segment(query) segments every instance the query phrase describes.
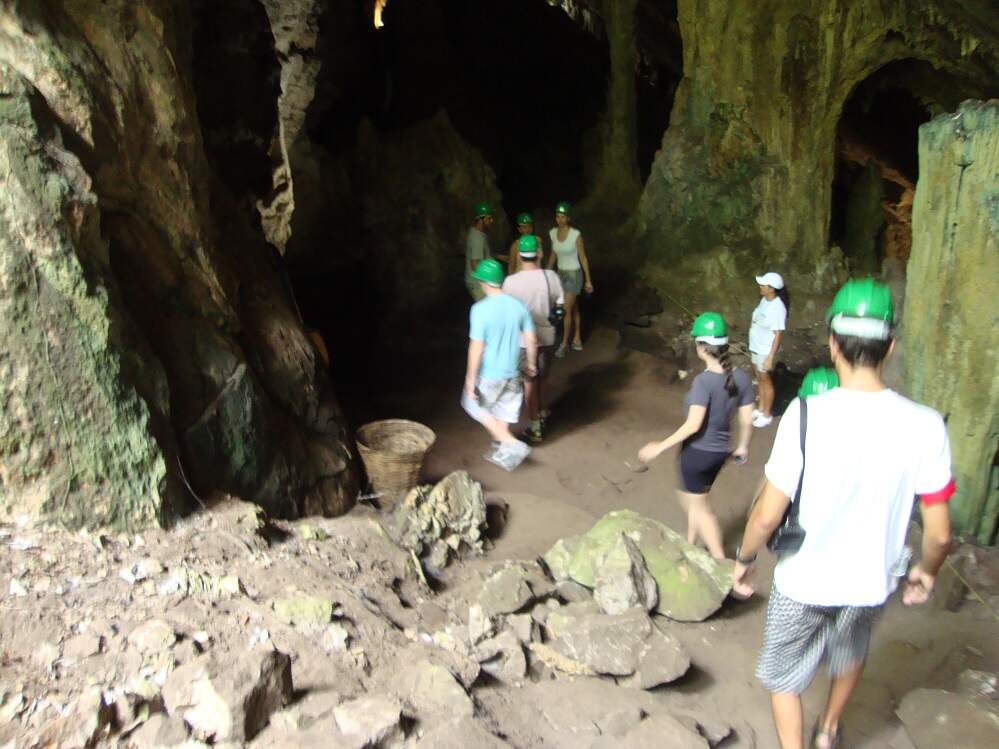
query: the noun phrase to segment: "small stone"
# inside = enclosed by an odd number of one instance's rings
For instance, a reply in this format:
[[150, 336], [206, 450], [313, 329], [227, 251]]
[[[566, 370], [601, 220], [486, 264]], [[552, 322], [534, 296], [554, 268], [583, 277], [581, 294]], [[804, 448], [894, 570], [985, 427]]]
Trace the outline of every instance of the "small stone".
[[561, 599], [567, 603], [578, 603], [592, 600], [593, 595], [590, 589], [574, 581], [569, 580], [558, 583], [556, 587], [556, 593]]
[[507, 625], [521, 643], [526, 644], [538, 638], [537, 626], [531, 614], [519, 614], [506, 617]]
[[470, 643], [474, 645], [494, 633], [494, 626], [490, 618], [485, 615], [483, 608], [480, 604], [473, 604], [469, 609], [468, 632]]
[[70, 723], [73, 732], [70, 738], [60, 745], [69, 749], [74, 749], [95, 746], [108, 736], [111, 730], [114, 717], [114, 707], [105, 701], [102, 690], [98, 687], [92, 687], [84, 691], [77, 701]]
[[24, 597], [28, 595], [28, 588], [17, 578], [11, 578], [9, 585], [9, 595], [13, 597]]
[[64, 657], [78, 659], [82, 659], [97, 655], [101, 652], [102, 637], [84, 634], [69, 639], [64, 643], [63, 650]]
[[339, 731], [349, 738], [360, 739], [360, 745], [367, 747], [380, 747], [403, 738], [401, 724], [402, 705], [398, 700], [384, 696], [366, 696], [337, 706], [333, 712]]
[[171, 647], [177, 640], [177, 636], [172, 626], [163, 620], [154, 619], [143, 623], [134, 629], [127, 637], [129, 645], [137, 649], [140, 653], [147, 654], [159, 653]]
[[176, 747], [183, 745], [188, 739], [188, 728], [184, 721], [178, 716], [168, 716], [162, 713], [155, 713], [147, 721], [130, 735], [128, 744], [136, 749], [154, 749]]
[[329, 537], [328, 533], [322, 529], [310, 524], [300, 524], [298, 527], [298, 535], [302, 540], [323, 541], [327, 540]]
[[280, 620], [297, 627], [318, 629], [330, 623], [334, 613], [334, 602], [328, 599], [311, 596], [299, 596], [299, 597], [276, 600], [273, 605], [275, 613]]
[[471, 717], [474, 711], [474, 705], [465, 690], [448, 669], [425, 660], [420, 660], [405, 667], [392, 682], [393, 688], [422, 715], [444, 715], [451, 719], [462, 717]]
[[342, 652], [347, 650], [350, 635], [346, 629], [342, 624], [334, 622], [327, 627], [323, 632], [321, 643], [324, 649], [328, 652]]
[[443, 723], [430, 729], [416, 744], [416, 749], [511, 749], [511, 745], [488, 732], [477, 722], [469, 717], [453, 722]]

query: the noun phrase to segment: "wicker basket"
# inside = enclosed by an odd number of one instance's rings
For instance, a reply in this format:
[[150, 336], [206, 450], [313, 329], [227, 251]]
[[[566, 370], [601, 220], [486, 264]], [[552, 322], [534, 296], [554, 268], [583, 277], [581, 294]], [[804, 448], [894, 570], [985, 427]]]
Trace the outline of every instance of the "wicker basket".
[[431, 429], [419, 423], [402, 419], [388, 419], [369, 423], [359, 428], [356, 433], [356, 442], [373, 490], [384, 495], [390, 503], [400, 495], [417, 485], [424, 457], [436, 440], [436, 435]]

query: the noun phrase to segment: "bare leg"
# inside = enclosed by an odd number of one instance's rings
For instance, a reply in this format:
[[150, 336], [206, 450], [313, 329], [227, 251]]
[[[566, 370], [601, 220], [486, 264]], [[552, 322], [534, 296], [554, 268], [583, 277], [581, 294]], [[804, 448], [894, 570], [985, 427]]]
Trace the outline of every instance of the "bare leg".
[[574, 343], [581, 344], [581, 315], [580, 306], [577, 302], [573, 307], [574, 323]]
[[838, 730], [840, 719], [852, 693], [859, 682], [866, 664], [862, 662], [851, 670], [839, 675], [832, 680], [826, 707], [820, 723], [820, 730], [826, 735], [816, 739], [816, 746], [820, 749], [828, 749], [830, 739], [835, 736]]
[[540, 378], [530, 378], [524, 377], [524, 398], [527, 408], [529, 419], [533, 421], [539, 419], [540, 401]]
[[572, 332], [572, 328], [576, 306], [577, 296], [573, 294], [565, 294], [565, 313], [563, 329], [562, 347], [568, 348]]
[[703, 540], [712, 556], [717, 559], [724, 558], [721, 527], [708, 501], [708, 494], [697, 494], [685, 492], [678, 492], [681, 506], [687, 510], [688, 516], [688, 543], [696, 543], [697, 538]]
[[757, 371], [760, 411], [766, 416], [772, 416], [772, 410], [775, 394], [772, 377], [769, 373]]
[[516, 441], [510, 430], [510, 425], [506, 422], [496, 418], [487, 413], [483, 413], [481, 423], [495, 440], [501, 442], [512, 442]]
[[803, 749], [803, 723], [802, 706], [800, 696], [795, 693], [771, 693], [771, 702], [773, 715], [781, 749]]

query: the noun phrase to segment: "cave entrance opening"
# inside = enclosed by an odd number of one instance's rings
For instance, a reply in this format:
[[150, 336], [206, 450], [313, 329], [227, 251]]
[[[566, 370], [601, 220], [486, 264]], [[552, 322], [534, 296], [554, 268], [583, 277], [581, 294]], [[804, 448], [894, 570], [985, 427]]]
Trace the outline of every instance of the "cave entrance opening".
[[845, 104], [837, 127], [835, 172], [832, 187], [829, 241], [841, 248], [850, 267], [855, 272], [876, 273], [887, 258], [897, 258], [903, 265], [907, 262], [912, 242], [911, 216], [915, 187], [918, 176], [918, 128], [931, 117], [930, 108], [919, 94], [927, 72], [928, 63], [912, 59], [893, 62], [881, 68], [856, 86]]

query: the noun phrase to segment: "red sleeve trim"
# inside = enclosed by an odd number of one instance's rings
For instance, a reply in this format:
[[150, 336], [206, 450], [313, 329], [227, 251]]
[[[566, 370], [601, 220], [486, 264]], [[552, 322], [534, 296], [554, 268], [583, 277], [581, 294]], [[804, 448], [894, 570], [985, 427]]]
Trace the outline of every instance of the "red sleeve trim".
[[923, 505], [930, 505], [948, 502], [956, 490], [956, 485], [955, 481], [952, 477], [949, 482], [941, 489], [935, 492], [919, 495], [921, 501]]

